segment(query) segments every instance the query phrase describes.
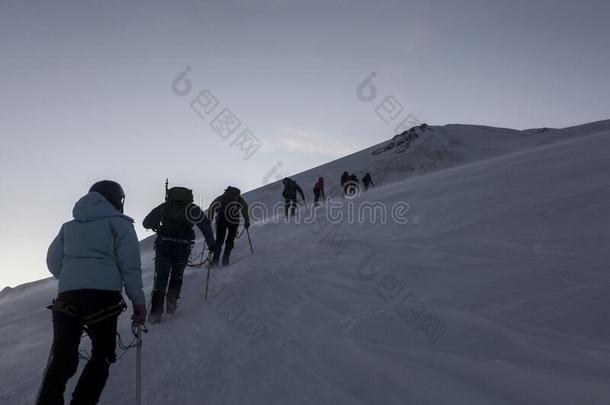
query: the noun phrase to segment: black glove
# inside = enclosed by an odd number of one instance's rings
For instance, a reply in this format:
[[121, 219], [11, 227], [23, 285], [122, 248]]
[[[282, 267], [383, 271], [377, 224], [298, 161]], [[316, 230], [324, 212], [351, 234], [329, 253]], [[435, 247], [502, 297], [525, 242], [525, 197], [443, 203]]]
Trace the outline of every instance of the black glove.
[[146, 320], [146, 305], [144, 304], [133, 305], [133, 311], [132, 320], [135, 325], [144, 325]]
[[249, 229], [250, 225], [250, 222], [248, 221], [246, 221], [244, 225], [245, 229]]

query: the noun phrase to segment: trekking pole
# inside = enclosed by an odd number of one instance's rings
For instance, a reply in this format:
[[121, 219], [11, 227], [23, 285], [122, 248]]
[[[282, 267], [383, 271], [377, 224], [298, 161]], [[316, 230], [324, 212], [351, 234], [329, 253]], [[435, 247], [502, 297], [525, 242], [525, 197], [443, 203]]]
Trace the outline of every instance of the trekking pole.
[[210, 273], [212, 265], [212, 259], [211, 261], [209, 257], [208, 260], [208, 265], [206, 281], [205, 289], [205, 293], [204, 300], [207, 301], [208, 293], [209, 281], [210, 277]]
[[250, 248], [252, 256], [254, 253], [252, 245], [251, 240], [249, 233], [249, 229], [247, 228], [245, 228], [247, 235]]
[[47, 364], [43, 373], [42, 378], [41, 384], [38, 391], [36, 398], [37, 398], [35, 403], [37, 404], [40, 403], [41, 396], [42, 394], [43, 384], [45, 383], [46, 375], [50, 366], [53, 357], [54, 343], [53, 341], [53, 343], [50, 350], [47, 362]]
[[[43, 386], [45, 382], [47, 373], [53, 359], [54, 348], [55, 344], [55, 339], [53, 339], [46, 365], [42, 375], [41, 385], [40, 385], [36, 398], [36, 404], [40, 403], [40, 401], [42, 393]], [[53, 300], [52, 304], [47, 306], [46, 308], [50, 310], [52, 310], [55, 302], [55, 300]]]
[[136, 405], [141, 405], [141, 352], [142, 340], [141, 336], [142, 330], [142, 325], [138, 324], [136, 328], [136, 349], [137, 347], [136, 356]]

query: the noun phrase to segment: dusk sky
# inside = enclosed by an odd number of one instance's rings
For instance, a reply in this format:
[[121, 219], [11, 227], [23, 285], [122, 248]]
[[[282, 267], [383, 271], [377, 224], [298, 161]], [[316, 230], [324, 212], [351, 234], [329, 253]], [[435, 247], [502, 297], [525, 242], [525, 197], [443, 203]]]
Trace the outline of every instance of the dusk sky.
[[[356, 88], [373, 72], [379, 101], [390, 94], [404, 106], [404, 111], [433, 126], [451, 123], [480, 124], [513, 128], [562, 127], [610, 118], [610, 5], [609, 1], [482, 1], [278, 1], [58, 1], [0, 0], [0, 162], [3, 222], [1, 233], [0, 288], [50, 276], [45, 265], [46, 249], [63, 222], [70, 220], [74, 203], [97, 179], [114, 179], [122, 184], [127, 194], [125, 212], [135, 219], [140, 238], [151, 235], [140, 227], [144, 215], [163, 200], [166, 176], [172, 184], [193, 187], [195, 194], [215, 198], [229, 183], [245, 191], [261, 186], [266, 173], [280, 161], [284, 175], [293, 174], [393, 137], [394, 127], [385, 123], [375, 112], [377, 101], [368, 103], [357, 98]], [[211, 127], [211, 122], [226, 108], [241, 124], [226, 140]], [[208, 115], [199, 116], [190, 105], [205, 89], [218, 102]], [[246, 130], [262, 144], [249, 158], [236, 140]], [[171, 84], [187, 66], [191, 90]]]

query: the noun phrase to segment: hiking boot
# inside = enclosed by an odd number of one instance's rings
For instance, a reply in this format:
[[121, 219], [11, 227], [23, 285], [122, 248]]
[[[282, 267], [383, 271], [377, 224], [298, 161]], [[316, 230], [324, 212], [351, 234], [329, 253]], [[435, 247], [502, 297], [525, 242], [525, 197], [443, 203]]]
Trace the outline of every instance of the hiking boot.
[[223, 266], [227, 266], [231, 263], [230, 262], [229, 256], [223, 256], [222, 260], [222, 264]]
[[177, 308], [177, 302], [174, 300], [168, 300], [166, 304], [166, 308], [165, 312], [168, 314], [174, 314]]
[[160, 291], [159, 291], [154, 290], [152, 294], [151, 301], [150, 314], [157, 314], [161, 315], [163, 311], [164, 304], [165, 298], [165, 293]]
[[151, 324], [159, 324], [161, 321], [162, 314], [159, 312], [151, 312], [148, 317], [148, 322]]

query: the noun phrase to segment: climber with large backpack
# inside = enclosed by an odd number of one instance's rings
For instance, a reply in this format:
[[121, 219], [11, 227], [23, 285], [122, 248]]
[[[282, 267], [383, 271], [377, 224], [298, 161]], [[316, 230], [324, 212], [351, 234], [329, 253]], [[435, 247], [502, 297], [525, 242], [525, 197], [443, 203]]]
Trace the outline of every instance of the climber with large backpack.
[[64, 404], [64, 391], [68, 380], [77, 372], [79, 360], [79, 345], [83, 331], [90, 337], [92, 346], [91, 355], [80, 376], [72, 395], [71, 404], [94, 404], [98, 402], [108, 377], [110, 365], [116, 361], [116, 338], [118, 317], [126, 308], [122, 295], [123, 288], [133, 307], [132, 320], [135, 328], [141, 328], [146, 319], [146, 307], [142, 281], [139, 243], [131, 218], [123, 214], [125, 194], [118, 182], [103, 180], [92, 185], [88, 193], [77, 201], [73, 210], [73, 220], [64, 223], [48, 250], [46, 261], [49, 270], [57, 280], [58, 294], [52, 304], [53, 342], [46, 369], [36, 401], [37, 405]]
[[148, 321], [153, 324], [159, 323], [165, 307], [165, 313], [171, 314], [176, 311], [182, 285], [184, 270], [187, 264], [193, 242], [195, 238], [194, 226], [197, 225], [204, 237], [208, 246], [213, 247], [215, 243], [212, 228], [209, 220], [199, 206], [194, 203], [192, 190], [182, 187], [173, 187], [166, 190], [165, 202], [156, 207], [144, 218], [143, 225], [145, 229], [151, 229], [157, 233], [155, 244], [155, 275]]
[[241, 191], [237, 188], [229, 185], [225, 190], [223, 194], [214, 199], [210, 205], [208, 215], [211, 220], [216, 220], [216, 242], [212, 259], [212, 266], [217, 266], [219, 262], [223, 243], [225, 244], [224, 254], [222, 256], [222, 266], [229, 265], [231, 252], [234, 246], [234, 241], [236, 237], [240, 221], [240, 212], [244, 219], [244, 226], [246, 230], [250, 228], [250, 221], [248, 211], [248, 205], [241, 195]]
[[340, 178], [340, 182], [342, 190], [342, 195], [345, 196], [347, 195], [347, 190], [351, 178], [348, 172], [346, 171], [344, 171]]
[[357, 196], [359, 193], [360, 187], [358, 178], [355, 174], [351, 174], [350, 177], [349, 181], [345, 184], [345, 192], [346, 196], [351, 197]]
[[284, 187], [282, 194], [284, 198], [285, 202], [285, 214], [287, 217], [294, 216], [296, 212], [297, 202], [297, 191], [301, 196], [302, 200], [305, 201], [305, 196], [301, 187], [293, 180], [289, 178], [285, 178], [282, 180]]
[[320, 176], [318, 180], [315, 184], [313, 189], [314, 195], [314, 206], [318, 206], [320, 199], [325, 200], [326, 198], [324, 190], [324, 178]]

